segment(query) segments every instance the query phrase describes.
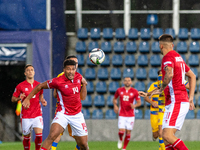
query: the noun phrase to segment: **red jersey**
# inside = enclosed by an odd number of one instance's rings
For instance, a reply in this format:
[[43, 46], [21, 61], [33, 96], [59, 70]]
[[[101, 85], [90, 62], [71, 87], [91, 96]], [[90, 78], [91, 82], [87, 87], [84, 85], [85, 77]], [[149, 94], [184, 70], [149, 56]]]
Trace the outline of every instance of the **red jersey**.
[[118, 88], [114, 96], [116, 100], [119, 96], [120, 105], [119, 106], [119, 116], [127, 117], [131, 117], [135, 116], [134, 111], [131, 107], [130, 103], [134, 103], [134, 100], [140, 100], [140, 97], [137, 90], [131, 87], [129, 90], [126, 90], [125, 87], [120, 87], [122, 88]]
[[[21, 116], [23, 118], [34, 118], [40, 116], [42, 116], [42, 112], [40, 103], [39, 102], [39, 97], [42, 93], [43, 95], [43, 90], [42, 90], [39, 92], [31, 98], [30, 103], [30, 107], [28, 109], [24, 109], [24, 107], [22, 107]], [[17, 85], [13, 94], [13, 96], [18, 97], [21, 95], [19, 94], [25, 93], [26, 97], [27, 97], [34, 88], [39, 84], [40, 84], [40, 83], [34, 80], [33, 84], [28, 83], [26, 80], [22, 82]], [[23, 101], [25, 98], [22, 99], [22, 100]]]
[[162, 72], [162, 80], [163, 80], [165, 75], [165, 71], [164, 70], [166, 66], [172, 67], [173, 69], [173, 74], [174, 74], [172, 79], [166, 88], [164, 89], [166, 105], [168, 105], [172, 103], [189, 102], [188, 97], [188, 95], [185, 86], [185, 73], [189, 71], [190, 69], [186, 64], [182, 58], [176, 51], [172, 50], [165, 55], [162, 60], [162, 64], [161, 68]]
[[59, 77], [57, 77], [47, 81], [48, 87], [51, 88], [57, 89], [57, 99], [59, 102], [57, 107], [56, 112], [61, 112], [67, 115], [74, 115], [80, 112], [82, 107], [80, 96], [81, 85], [82, 75], [76, 72], [74, 78], [74, 80], [69, 80], [66, 76], [65, 78], [65, 74], [64, 74]]

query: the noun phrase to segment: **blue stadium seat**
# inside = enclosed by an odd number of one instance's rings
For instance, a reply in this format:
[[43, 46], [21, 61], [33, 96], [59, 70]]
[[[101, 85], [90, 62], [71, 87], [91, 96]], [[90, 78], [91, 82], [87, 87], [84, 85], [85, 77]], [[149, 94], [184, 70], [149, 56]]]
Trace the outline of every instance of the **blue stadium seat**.
[[97, 66], [91, 62], [88, 56], [86, 62], [88, 66], [92, 67]]
[[108, 109], [105, 114], [105, 119], [116, 119], [117, 117], [117, 116], [113, 109]]
[[77, 68], [77, 72], [81, 74], [82, 76], [83, 74], [83, 72], [81, 68]]
[[114, 43], [113, 49], [115, 53], [124, 53], [124, 43], [119, 41], [118, 41]]
[[110, 59], [109, 55], [105, 55], [105, 59], [104, 60], [101, 64], [101, 66], [110, 66]]
[[135, 42], [133, 41], [129, 41], [128, 43], [127, 41], [126, 47], [126, 51], [129, 53], [136, 53], [137, 51], [137, 46]]
[[135, 83], [134, 88], [138, 90], [139, 91], [145, 91], [145, 83], [141, 81], [139, 81]]
[[185, 41], [181, 41], [177, 43], [177, 47], [176, 48], [178, 53], [187, 53], [187, 49], [188, 47], [186, 42]]
[[135, 66], [135, 56], [133, 55], [126, 55], [125, 58], [124, 62], [126, 66], [129, 66], [127, 67], [131, 66]]
[[121, 78], [121, 72], [120, 68], [112, 68], [110, 74], [111, 79], [114, 80], [120, 80]]
[[145, 101], [146, 106], [149, 107], [150, 107], [150, 103], [149, 103]]
[[93, 119], [103, 119], [103, 113], [102, 109], [95, 109], [94, 111], [93, 109], [92, 118]]
[[138, 58], [137, 62], [139, 66], [148, 66], [148, 59], [147, 55], [139, 55]]
[[161, 66], [161, 59], [159, 55], [152, 55], [150, 58], [150, 62], [151, 66], [157, 66], [155, 67]]
[[153, 37], [155, 40], [159, 40], [158, 39], [163, 33], [163, 29], [161, 28], [154, 28], [153, 31]]
[[111, 93], [115, 93], [116, 91], [119, 87], [119, 82], [115, 81], [113, 81], [109, 83], [109, 92]]
[[187, 40], [188, 38], [188, 29], [186, 28], [181, 28], [179, 29], [178, 38], [181, 40]]
[[139, 80], [143, 80], [147, 79], [147, 72], [145, 68], [138, 68], [136, 71], [136, 78]]
[[195, 119], [195, 117], [194, 110], [189, 110], [185, 118], [186, 119]]
[[96, 79], [96, 73], [94, 68], [86, 68], [85, 74], [85, 78], [89, 80], [92, 80]]
[[144, 118], [145, 119], [150, 119], [150, 109], [146, 109], [145, 111]]
[[150, 49], [149, 42], [145, 41], [141, 41], [143, 42], [140, 42], [139, 47], [139, 52], [144, 53], [149, 53]]
[[195, 41], [194, 41], [190, 43], [189, 48], [190, 52], [193, 53], [199, 53], [200, 51], [200, 47], [199, 42]]
[[100, 68], [99, 70], [98, 68], [97, 76], [99, 80], [107, 80], [108, 78], [108, 69], [106, 68]]
[[157, 25], [158, 23], [158, 15], [156, 14], [148, 14], [147, 19], [147, 25]]
[[197, 112], [197, 114], [196, 118], [199, 119], [200, 119], [200, 108]]
[[141, 109], [135, 109], [134, 113], [135, 111], [135, 119], [143, 119], [143, 113]]
[[152, 80], [157, 80], [158, 76], [157, 71], [158, 73], [158, 69], [156, 68], [151, 68], [149, 71], [149, 78]]
[[87, 81], [87, 87], [86, 85], [87, 91], [88, 94], [93, 93], [94, 93], [94, 85], [92, 81]]
[[86, 43], [83, 41], [79, 41], [76, 43], [76, 47], [75, 48], [77, 53], [86, 53]]
[[180, 55], [183, 59], [186, 64], [187, 59], [186, 61], [186, 56], [184, 54], [180, 54]]
[[82, 102], [82, 106], [85, 107], [91, 107], [92, 105], [92, 99], [91, 95], [87, 95], [85, 100], [81, 101]]
[[113, 67], [114, 66], [122, 66], [123, 64], [123, 59], [121, 55], [113, 55], [112, 60]]
[[138, 38], [138, 29], [136, 28], [131, 28], [129, 29], [128, 38], [131, 40], [137, 40]]
[[77, 32], [77, 37], [82, 40], [84, 40], [88, 38], [88, 29], [86, 28], [79, 28]]
[[189, 56], [188, 60], [188, 64], [191, 66], [199, 66], [199, 59], [198, 55], [193, 54]]
[[151, 28], [141, 28], [140, 31], [140, 36], [142, 40], [149, 40], [151, 38], [150, 29]]
[[82, 112], [84, 116], [84, 119], [90, 119], [90, 114], [89, 109], [82, 109]]
[[141, 101], [141, 107], [144, 107], [144, 97], [140, 97]]
[[169, 34], [174, 38], [172, 39], [176, 39], [176, 37], [175, 32], [173, 28], [169, 28], [165, 29], [165, 34]]
[[109, 107], [113, 107], [113, 101], [114, 95], [109, 95], [107, 98], [107, 106]]
[[113, 29], [111, 28], [103, 28], [103, 38], [107, 40], [109, 40], [113, 39]]
[[190, 68], [196, 76], [196, 79], [198, 79], [198, 69], [196, 68]]
[[[197, 89], [198, 91], [197, 86], [197, 85], [196, 83], [195, 89], [195, 93], [197, 93]], [[189, 93], [189, 89], [187, 89], [188, 94]], [[195, 100], [195, 98], [193, 99]], [[196, 101], [194, 101], [194, 102], [195, 102]]]
[[101, 48], [104, 52], [105, 53], [111, 53], [112, 51], [112, 47], [111, 42], [107, 41], [106, 42], [102, 42], [101, 44]]
[[191, 34], [191, 39], [194, 40], [199, 40], [200, 38], [200, 29], [198, 28], [191, 28], [190, 32]]
[[90, 38], [96, 40], [96, 39], [100, 39], [100, 31], [101, 33], [100, 28], [91, 28], [90, 31]]
[[107, 91], [107, 87], [106, 82], [102, 81], [98, 81], [100, 82], [97, 82], [96, 87], [96, 92], [99, 93], [106, 93]]
[[125, 39], [125, 30], [122, 28], [116, 28], [115, 33], [115, 38], [121, 40]]
[[154, 53], [160, 53], [161, 51], [160, 52], [159, 42], [155, 41], [157, 42], [153, 42], [151, 46], [151, 51]]
[[92, 41], [90, 43], [89, 41], [88, 49], [90, 53], [94, 48], [99, 48], [98, 42], [96, 41]]
[[132, 68], [125, 68], [123, 71], [123, 78], [127, 77], [131, 77], [129, 78], [134, 79], [134, 72]]
[[85, 65], [84, 56], [85, 55], [79, 55], [81, 54], [77, 55], [76, 56], [78, 60], [78, 66], [84, 66]]
[[99, 107], [104, 107], [105, 105], [105, 100], [103, 95], [96, 95], [94, 98], [94, 106]]

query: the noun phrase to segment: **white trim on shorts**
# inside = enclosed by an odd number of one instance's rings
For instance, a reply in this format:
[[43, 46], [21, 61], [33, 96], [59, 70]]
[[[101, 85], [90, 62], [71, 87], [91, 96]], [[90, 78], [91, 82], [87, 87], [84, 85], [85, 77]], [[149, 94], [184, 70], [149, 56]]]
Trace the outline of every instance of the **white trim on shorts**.
[[118, 119], [118, 127], [119, 129], [123, 129], [132, 130], [134, 126], [135, 117], [127, 117], [119, 116]]

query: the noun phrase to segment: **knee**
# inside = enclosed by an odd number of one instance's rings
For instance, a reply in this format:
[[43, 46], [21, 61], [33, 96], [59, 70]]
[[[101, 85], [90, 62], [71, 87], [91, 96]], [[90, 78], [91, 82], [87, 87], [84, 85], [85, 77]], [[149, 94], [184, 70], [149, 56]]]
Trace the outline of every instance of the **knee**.
[[88, 144], [87, 142], [80, 142], [79, 144], [78, 142], [78, 147], [79, 145], [80, 149], [87, 150], [89, 149]]
[[166, 132], [162, 132], [162, 137], [165, 141], [169, 141], [170, 135]]
[[158, 132], [153, 132], [153, 138], [157, 139], [158, 137]]

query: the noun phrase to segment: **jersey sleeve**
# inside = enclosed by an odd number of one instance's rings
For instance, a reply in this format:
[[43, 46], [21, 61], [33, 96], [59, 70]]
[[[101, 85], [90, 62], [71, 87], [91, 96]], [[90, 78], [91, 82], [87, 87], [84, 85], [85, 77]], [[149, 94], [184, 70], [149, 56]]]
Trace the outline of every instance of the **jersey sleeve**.
[[19, 84], [18, 84], [15, 89], [13, 95], [13, 96], [18, 97], [19, 97], [21, 93], [21, 89]]
[[185, 62], [185, 72], [187, 72], [191, 69], [190, 68]]
[[148, 93], [154, 90], [154, 84], [156, 83], [152, 83], [147, 91]]
[[163, 69], [168, 66], [174, 68], [174, 58], [172, 57], [166, 56], [168, 57], [164, 57], [162, 63], [163, 61]]
[[119, 95], [119, 90], [118, 88], [114, 95], [114, 98], [117, 99]]
[[50, 80], [47, 80], [47, 84], [48, 88], [51, 88], [49, 89], [53, 88], [58, 89], [58, 85], [57, 82], [58, 82], [56, 78], [54, 78]]
[[138, 91], [136, 91], [135, 94], [135, 99], [136, 101], [140, 100], [140, 97]]

